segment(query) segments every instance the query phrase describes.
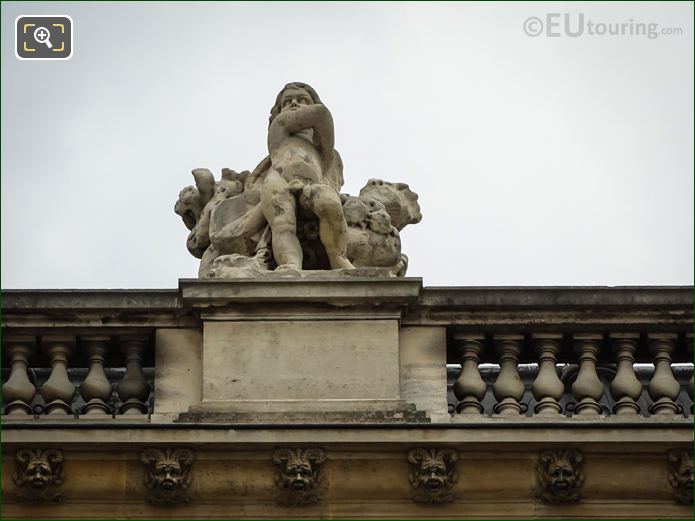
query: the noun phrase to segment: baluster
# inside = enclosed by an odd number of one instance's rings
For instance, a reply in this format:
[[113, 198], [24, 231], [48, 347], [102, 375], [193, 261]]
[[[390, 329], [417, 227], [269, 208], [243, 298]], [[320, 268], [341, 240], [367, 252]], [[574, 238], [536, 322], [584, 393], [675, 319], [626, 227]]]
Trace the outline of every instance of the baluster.
[[49, 378], [41, 387], [39, 391], [45, 402], [45, 414], [54, 414], [59, 415], [74, 414], [71, 405], [75, 392], [75, 388], [68, 378], [67, 368], [68, 364], [68, 358], [74, 354], [75, 346], [75, 338], [71, 336], [53, 335], [47, 335], [42, 338], [42, 348], [51, 361], [51, 370]]
[[[691, 401], [694, 401], [693, 390], [694, 392], [694, 387], [695, 367], [688, 382], [687, 387], [688, 393]], [[688, 350], [691, 356], [692, 361], [694, 353], [693, 350], [693, 332], [686, 334], [686, 342]], [[695, 404], [691, 408], [691, 412], [693, 412], [693, 408]]]
[[602, 339], [601, 335], [587, 335], [574, 335], [574, 347], [575, 351], [579, 357], [579, 372], [576, 379], [571, 388], [572, 394], [577, 402], [575, 413], [577, 415], [599, 415], [602, 410], [599, 400], [602, 396], [604, 391], [604, 387], [597, 374], [596, 367]]
[[150, 385], [146, 382], [142, 367], [142, 361], [147, 342], [147, 337], [141, 336], [122, 336], [120, 339], [121, 349], [126, 359], [126, 371], [124, 376], [118, 386], [118, 393], [119, 397], [122, 402], [120, 409], [121, 414], [147, 414], [147, 404], [145, 403], [150, 393]]
[[454, 393], [459, 402], [456, 407], [456, 411], [461, 414], [482, 414], [484, 409], [481, 403], [485, 395], [486, 385], [481, 376], [478, 367], [483, 346], [484, 335], [480, 334], [455, 333], [454, 337], [462, 367], [461, 373], [454, 385]]
[[639, 333], [611, 333], [612, 348], [615, 354], [617, 363], [617, 371], [610, 388], [615, 403], [612, 411], [617, 415], [637, 415], [641, 411], [637, 402], [642, 392], [642, 384], [635, 374], [634, 369], [635, 358], [639, 339]]
[[533, 344], [539, 360], [539, 372], [532, 386], [532, 392], [537, 403], [534, 409], [534, 414], [546, 416], [558, 416], [562, 410], [559, 401], [562, 397], [565, 388], [557, 374], [556, 369], [557, 356], [560, 349], [561, 334], [534, 334], [532, 338]]
[[3, 400], [5, 404], [4, 414], [11, 415], [27, 416], [32, 414], [31, 403], [36, 393], [36, 389], [29, 379], [27, 372], [30, 357], [35, 353], [36, 339], [32, 336], [24, 336], [6, 335], [4, 341], [4, 348], [11, 365], [10, 377], [2, 387]]
[[675, 403], [680, 391], [680, 385], [674, 376], [671, 367], [672, 360], [671, 355], [675, 347], [676, 334], [650, 334], [648, 338], [650, 351], [654, 358], [655, 372], [648, 386], [648, 393], [653, 402], [648, 411], [654, 415], [661, 415], [672, 416], [679, 412], [680, 407]]
[[84, 336], [82, 340], [89, 363], [89, 372], [81, 387], [81, 395], [86, 403], [82, 410], [82, 414], [87, 415], [110, 415], [111, 411], [109, 404], [112, 392], [112, 386], [105, 374], [104, 369], [105, 358], [108, 348], [109, 336]]
[[499, 359], [500, 369], [498, 377], [493, 386], [493, 393], [498, 403], [494, 407], [494, 413], [498, 415], [518, 415], [522, 413], [522, 407], [519, 402], [523, 396], [525, 387], [518, 373], [518, 363], [523, 335], [494, 335], [496, 353]]

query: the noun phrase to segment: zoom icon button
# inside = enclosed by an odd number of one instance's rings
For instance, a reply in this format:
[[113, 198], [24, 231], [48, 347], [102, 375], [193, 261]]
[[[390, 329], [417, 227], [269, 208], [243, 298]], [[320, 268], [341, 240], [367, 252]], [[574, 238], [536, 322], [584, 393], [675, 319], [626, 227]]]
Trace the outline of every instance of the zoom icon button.
[[23, 60], [64, 60], [71, 58], [73, 47], [72, 35], [73, 33], [71, 16], [61, 15], [26, 15], [17, 17], [16, 22], [16, 57]]

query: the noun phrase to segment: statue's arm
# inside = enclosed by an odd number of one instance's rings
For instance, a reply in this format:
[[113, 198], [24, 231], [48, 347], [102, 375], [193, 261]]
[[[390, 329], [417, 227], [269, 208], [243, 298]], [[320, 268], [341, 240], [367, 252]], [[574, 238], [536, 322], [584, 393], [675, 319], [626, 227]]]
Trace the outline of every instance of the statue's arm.
[[291, 111], [283, 112], [276, 117], [270, 127], [268, 139], [269, 148], [271, 151], [290, 135], [310, 128], [314, 128], [314, 137], [321, 149], [322, 156], [328, 163], [332, 158], [332, 152], [334, 145], [334, 129], [332, 117], [328, 109], [322, 104], [313, 104]]
[[328, 165], [333, 160], [334, 140], [334, 126], [332, 116], [328, 109], [323, 104], [316, 104], [306, 108], [314, 109], [315, 114], [312, 113], [313, 119], [314, 138], [321, 148], [321, 153]]

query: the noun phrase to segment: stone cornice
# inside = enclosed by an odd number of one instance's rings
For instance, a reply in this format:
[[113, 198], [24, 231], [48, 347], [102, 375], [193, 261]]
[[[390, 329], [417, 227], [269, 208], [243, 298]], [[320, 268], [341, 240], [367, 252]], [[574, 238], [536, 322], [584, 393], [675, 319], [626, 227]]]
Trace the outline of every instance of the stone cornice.
[[614, 418], [603, 418], [587, 421], [572, 419], [541, 423], [526, 419], [508, 421], [487, 418], [467, 423], [389, 426], [379, 425], [356, 425], [351, 428], [344, 425], [307, 426], [303, 425], [286, 425], [154, 424], [139, 425], [117, 420], [99, 426], [77, 421], [71, 423], [45, 422], [51, 425], [31, 423], [3, 424], [3, 445], [49, 443], [59, 437], [64, 445], [76, 444], [82, 447], [93, 444], [103, 450], [109, 445], [161, 442], [204, 445], [219, 443], [235, 443], [261, 446], [270, 443], [291, 443], [295, 441], [310, 440], [320, 443], [399, 445], [415, 443], [478, 443], [488, 446], [492, 444], [511, 444], [518, 447], [525, 444], [578, 443], [619, 444], [673, 444], [692, 443], [692, 422], [685, 418], [663, 422], [641, 418], [628, 422]]
[[[197, 327], [197, 320], [189, 307], [223, 306], [230, 303], [262, 302], [280, 304], [290, 298], [302, 298], [306, 303], [352, 304], [402, 303], [407, 305], [403, 325], [514, 328], [537, 327], [610, 328], [621, 326], [637, 329], [651, 327], [661, 330], [679, 330], [691, 327], [693, 320], [693, 286], [581, 287], [421, 287], [421, 279], [354, 279], [338, 280], [322, 279], [303, 281], [280, 279], [271, 281], [245, 280], [236, 282], [181, 279], [179, 289], [119, 289], [115, 290], [77, 289], [58, 290], [14, 289], [2, 291], [2, 327], [16, 329], [49, 329], [64, 328], [90, 330], [94, 328], [117, 331], [129, 328]], [[325, 296], [312, 300], [312, 294], [318, 289]]]

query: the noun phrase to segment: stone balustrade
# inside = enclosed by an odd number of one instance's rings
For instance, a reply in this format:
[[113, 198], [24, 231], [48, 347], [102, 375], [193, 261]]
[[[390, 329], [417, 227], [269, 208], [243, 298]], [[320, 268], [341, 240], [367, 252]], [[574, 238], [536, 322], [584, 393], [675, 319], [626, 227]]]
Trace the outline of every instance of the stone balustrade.
[[148, 334], [111, 335], [105, 334], [89, 334], [43, 333], [35, 335], [7, 333], [3, 335], [3, 355], [10, 370], [2, 385], [3, 409], [4, 418], [12, 420], [31, 419], [103, 419], [121, 415], [145, 417], [151, 407], [150, 397], [152, 386], [148, 381], [152, 376], [152, 340]]
[[691, 415], [693, 399], [692, 381], [693, 365], [689, 348], [691, 337], [684, 334], [664, 333], [611, 332], [603, 334], [530, 334], [524, 335], [467, 333], [457, 331], [452, 334], [458, 360], [448, 365], [449, 383], [448, 403], [451, 414], [458, 421], [482, 416], [503, 417], [526, 416], [540, 420], [566, 417], [587, 418], [603, 416], [626, 418], [653, 417], [664, 420], [670, 417], [687, 417]]
[[[605, 335], [509, 334], [498, 335], [455, 331], [451, 336], [457, 355], [448, 365], [449, 386], [448, 401], [450, 413], [455, 421], [488, 416], [502, 418], [533, 417], [539, 420], [567, 417], [618, 416], [624, 418], [655, 416], [662, 419], [690, 416], [693, 402], [693, 365], [689, 358], [692, 339], [690, 335], [611, 332]], [[155, 385], [153, 365], [151, 340], [146, 335], [82, 335], [10, 335], [3, 337], [3, 349], [6, 360], [2, 390], [4, 407], [3, 413], [8, 418], [103, 418], [117, 415], [142, 416], [152, 411], [153, 400], [150, 396]]]
[[302, 423], [463, 423], [484, 419], [547, 422], [613, 417], [627, 421], [685, 419], [693, 414], [692, 294], [689, 288], [423, 288], [419, 279], [349, 279], [304, 281], [182, 281], [180, 290], [53, 291], [4, 291], [3, 296], [3, 416], [15, 421], [120, 418], [153, 422]]

